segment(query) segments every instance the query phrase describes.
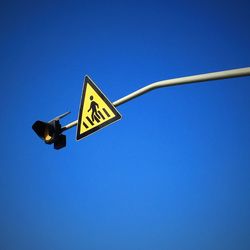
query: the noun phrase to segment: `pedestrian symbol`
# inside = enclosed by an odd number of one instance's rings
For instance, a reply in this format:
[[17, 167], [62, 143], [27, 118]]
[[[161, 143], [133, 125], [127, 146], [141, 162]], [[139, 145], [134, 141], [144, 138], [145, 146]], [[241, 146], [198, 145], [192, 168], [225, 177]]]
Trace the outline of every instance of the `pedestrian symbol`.
[[83, 89], [80, 106], [80, 110], [78, 115], [77, 134], [77, 141], [96, 131], [120, 119], [122, 117], [117, 110], [113, 105], [101, 91], [87, 75], [85, 78]]

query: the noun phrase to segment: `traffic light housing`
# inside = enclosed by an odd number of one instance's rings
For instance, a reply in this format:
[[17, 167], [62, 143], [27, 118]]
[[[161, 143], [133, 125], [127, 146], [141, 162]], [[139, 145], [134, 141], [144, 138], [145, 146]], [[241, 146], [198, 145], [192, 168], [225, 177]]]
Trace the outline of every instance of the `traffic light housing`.
[[66, 136], [62, 134], [62, 127], [60, 123], [60, 119], [70, 113], [71, 112], [68, 112], [48, 122], [41, 121], [39, 120], [35, 122], [32, 126], [32, 128], [39, 137], [47, 144], [54, 144], [54, 149], [60, 149], [66, 146]]

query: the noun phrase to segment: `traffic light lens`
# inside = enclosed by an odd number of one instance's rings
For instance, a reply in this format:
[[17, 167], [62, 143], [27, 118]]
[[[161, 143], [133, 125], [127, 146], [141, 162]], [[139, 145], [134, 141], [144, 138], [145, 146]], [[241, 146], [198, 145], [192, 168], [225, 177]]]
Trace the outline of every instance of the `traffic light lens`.
[[52, 130], [48, 127], [45, 127], [44, 134], [44, 138], [45, 142], [49, 143], [50, 142], [52, 141], [53, 137], [50, 132], [52, 132], [49, 130]]

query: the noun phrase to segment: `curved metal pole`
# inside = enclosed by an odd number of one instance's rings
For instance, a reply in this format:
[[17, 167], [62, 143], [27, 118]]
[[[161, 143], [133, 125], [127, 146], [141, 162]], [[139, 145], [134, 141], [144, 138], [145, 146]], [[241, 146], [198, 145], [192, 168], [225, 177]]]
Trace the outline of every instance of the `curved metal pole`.
[[[196, 75], [184, 77], [167, 80], [159, 81], [148, 85], [114, 102], [113, 103], [114, 106], [118, 106], [123, 104], [135, 98], [148, 92], [158, 88], [167, 87], [186, 84], [201, 82], [215, 80], [230, 78], [241, 77], [246, 76], [250, 76], [250, 67], [245, 67], [247, 68], [242, 68], [230, 70], [216, 72], [203, 74]], [[78, 120], [76, 120], [63, 127], [62, 130], [63, 131], [67, 130], [77, 125]]]

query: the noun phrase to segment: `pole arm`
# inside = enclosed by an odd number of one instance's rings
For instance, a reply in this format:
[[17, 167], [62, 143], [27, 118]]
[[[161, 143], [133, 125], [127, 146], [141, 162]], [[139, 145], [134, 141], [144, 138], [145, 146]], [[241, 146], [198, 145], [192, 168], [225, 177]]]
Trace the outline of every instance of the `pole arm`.
[[[158, 88], [167, 87], [186, 84], [201, 82], [215, 80], [240, 77], [246, 76], [250, 76], [250, 67], [245, 67], [247, 68], [242, 68], [222, 71], [210, 73], [196, 75], [172, 79], [160, 81], [150, 84], [114, 102], [113, 103], [114, 106], [118, 106], [123, 104], [135, 98], [148, 92]], [[62, 126], [62, 131], [68, 130], [69, 129], [77, 125], [78, 120], [77, 120], [70, 123], [63, 127]]]

